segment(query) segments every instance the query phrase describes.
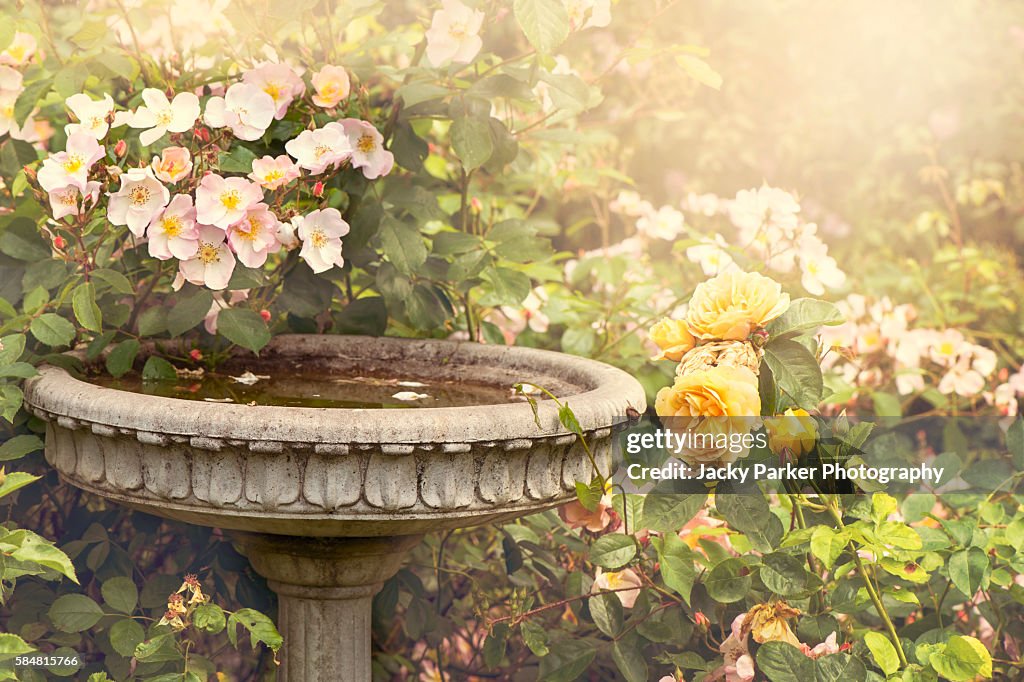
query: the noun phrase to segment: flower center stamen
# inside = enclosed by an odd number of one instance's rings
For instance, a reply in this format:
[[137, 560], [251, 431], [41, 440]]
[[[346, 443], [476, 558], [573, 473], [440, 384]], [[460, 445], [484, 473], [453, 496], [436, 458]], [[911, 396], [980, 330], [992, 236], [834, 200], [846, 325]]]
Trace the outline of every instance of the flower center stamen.
[[204, 264], [209, 265], [220, 261], [219, 249], [214, 244], [207, 242], [200, 242], [198, 257]]
[[136, 185], [131, 188], [128, 193], [131, 202], [133, 206], [140, 207], [145, 206], [149, 201], [152, 195], [151, 191], [146, 186]]

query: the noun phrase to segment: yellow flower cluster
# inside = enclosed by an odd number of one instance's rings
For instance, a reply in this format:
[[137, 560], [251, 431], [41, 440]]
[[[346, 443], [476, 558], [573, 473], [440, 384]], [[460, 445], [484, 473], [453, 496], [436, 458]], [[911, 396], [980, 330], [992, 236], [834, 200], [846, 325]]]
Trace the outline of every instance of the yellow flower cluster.
[[699, 285], [690, 299], [686, 320], [663, 319], [650, 329], [649, 336], [661, 351], [653, 359], [668, 359], [679, 363], [674, 385], [660, 390], [656, 397], [655, 410], [660, 416], [713, 417], [756, 416], [760, 414], [757, 374], [761, 351], [748, 341], [750, 335], [786, 311], [790, 302], [788, 294], [783, 293], [779, 283], [759, 273], [727, 272]]

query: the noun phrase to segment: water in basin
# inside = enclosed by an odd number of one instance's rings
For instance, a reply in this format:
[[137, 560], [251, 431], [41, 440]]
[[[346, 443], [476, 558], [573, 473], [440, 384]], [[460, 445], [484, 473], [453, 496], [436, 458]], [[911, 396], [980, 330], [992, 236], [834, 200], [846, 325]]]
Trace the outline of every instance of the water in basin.
[[[419, 377], [404, 379], [334, 375], [319, 373], [289, 371], [278, 376], [251, 374], [207, 373], [200, 377], [182, 376], [175, 380], [144, 381], [136, 371], [117, 379], [106, 375], [89, 378], [91, 383], [114, 389], [150, 395], [199, 401], [276, 406], [330, 408], [426, 408], [490, 405], [518, 402], [523, 399], [515, 395], [511, 387], [461, 381], [430, 380]], [[250, 384], [254, 376], [260, 378]]]

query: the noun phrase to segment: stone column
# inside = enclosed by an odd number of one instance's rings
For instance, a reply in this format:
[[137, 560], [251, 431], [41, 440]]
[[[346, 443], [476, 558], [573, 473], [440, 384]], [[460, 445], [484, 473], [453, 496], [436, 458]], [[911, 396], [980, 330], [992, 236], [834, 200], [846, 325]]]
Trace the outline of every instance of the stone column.
[[361, 538], [308, 538], [262, 534], [235, 533], [234, 537], [256, 571], [265, 577], [279, 598], [278, 627], [284, 639], [278, 681], [283, 682], [369, 682], [371, 678], [371, 617], [372, 599], [386, 581], [399, 570], [408, 552], [420, 542], [422, 535]]

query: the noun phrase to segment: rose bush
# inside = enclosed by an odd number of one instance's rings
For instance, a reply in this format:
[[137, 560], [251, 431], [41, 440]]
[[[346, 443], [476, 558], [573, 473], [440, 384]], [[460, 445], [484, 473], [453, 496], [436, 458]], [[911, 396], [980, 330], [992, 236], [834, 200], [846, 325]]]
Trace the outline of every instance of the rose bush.
[[[96, 0], [78, 5], [34, 2], [0, 4], [0, 409], [4, 422], [0, 498], [10, 511], [2, 533], [0, 671], [10, 679], [43, 679], [44, 673], [13, 666], [20, 652], [80, 653], [81, 668], [52, 668], [45, 675], [99, 680], [268, 679], [281, 644], [267, 587], [217, 531], [174, 524], [109, 506], [62, 485], [40, 459], [42, 425], [21, 411], [20, 383], [43, 361], [82, 369], [60, 352], [77, 345], [114, 376], [134, 371], [151, 382], [213, 367], [235, 346], [257, 352], [277, 333], [354, 333], [453, 338], [544, 347], [601, 359], [629, 370], [647, 386], [653, 416], [756, 418], [773, 451], [795, 459], [827, 455], [815, 437], [829, 430], [847, 453], [866, 447], [868, 426], [846, 417], [1017, 416], [1024, 385], [1018, 217], [1024, 195], [1019, 159], [1008, 154], [1013, 107], [908, 106], [904, 87], [871, 118], [833, 109], [851, 98], [832, 89], [847, 63], [809, 38], [764, 56], [778, 26], [815, 20], [808, 7], [689, 6], [670, 0], [585, 0], [190, 2]], [[376, 679], [952, 680], [1021, 678], [1024, 517], [1013, 471], [996, 470], [987, 496], [945, 487], [914, 495], [795, 490], [769, 495], [624, 493], [603, 477], [579, 486], [577, 502], [518, 522], [432, 538], [374, 600]], [[931, 26], [921, 102], [948, 86], [1016, 95], [1022, 18], [1016, 9], [971, 2]], [[899, 31], [922, 21], [912, 8], [876, 7], [796, 32], [838, 42], [857, 25], [879, 45], [921, 45]], [[970, 423], [953, 421], [889, 447], [943, 457], [955, 477], [971, 478]], [[1024, 461], [1024, 425], [1006, 421], [996, 445]], [[775, 91], [774, 73], [794, 70], [816, 85], [805, 93]], [[890, 72], [912, 58], [885, 49], [875, 55]], [[578, 431], [570, 404], [559, 402], [565, 428]], [[1004, 39], [962, 38], [966, 24]], [[159, 350], [144, 363], [135, 363], [143, 340]], [[836, 139], [875, 157], [845, 156]], [[879, 13], [898, 12], [906, 21], [872, 21]], [[237, 645], [240, 625], [254, 648]]]

